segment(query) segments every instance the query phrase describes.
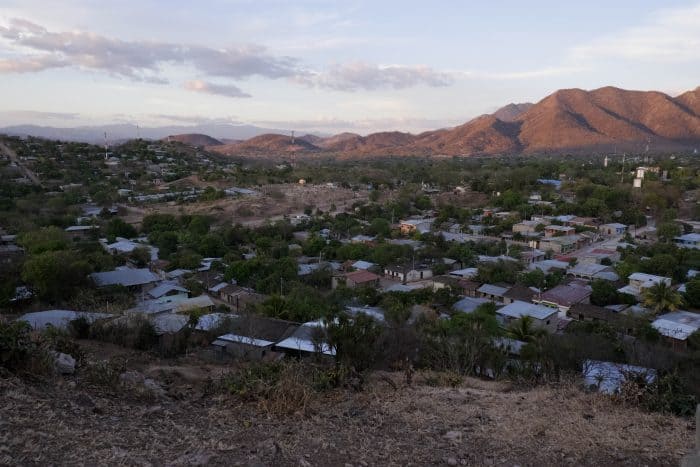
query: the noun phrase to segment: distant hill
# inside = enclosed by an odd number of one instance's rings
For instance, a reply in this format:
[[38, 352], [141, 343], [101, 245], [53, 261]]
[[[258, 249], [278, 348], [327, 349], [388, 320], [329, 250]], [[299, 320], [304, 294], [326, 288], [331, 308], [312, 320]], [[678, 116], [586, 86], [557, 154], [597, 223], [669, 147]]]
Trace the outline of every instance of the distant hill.
[[299, 153], [308, 153], [321, 152], [320, 148], [302, 138], [293, 138], [289, 135], [271, 134], [264, 134], [244, 141], [236, 143], [214, 146], [207, 149], [226, 155], [272, 156], [282, 156]]
[[535, 104], [531, 103], [511, 103], [495, 111], [492, 115], [498, 119], [505, 122], [512, 122], [517, 120], [519, 116], [531, 108]]
[[194, 134], [206, 135], [220, 141], [227, 139], [232, 140], [243, 140], [266, 133], [287, 133], [289, 131], [258, 127], [253, 125], [219, 124], [180, 125], [156, 127], [141, 127], [131, 124], [113, 124], [115, 125], [85, 126], [65, 128], [29, 125], [19, 125], [0, 128], [0, 133], [18, 136], [34, 136], [48, 139], [94, 143], [102, 143], [106, 132], [108, 141], [112, 142], [133, 139], [140, 137], [144, 139], [159, 140], [171, 135]]
[[199, 147], [222, 145], [223, 143], [220, 141], [207, 135], [201, 134], [181, 134], [177, 135], [171, 135], [162, 139], [168, 141], [175, 141], [192, 146]]

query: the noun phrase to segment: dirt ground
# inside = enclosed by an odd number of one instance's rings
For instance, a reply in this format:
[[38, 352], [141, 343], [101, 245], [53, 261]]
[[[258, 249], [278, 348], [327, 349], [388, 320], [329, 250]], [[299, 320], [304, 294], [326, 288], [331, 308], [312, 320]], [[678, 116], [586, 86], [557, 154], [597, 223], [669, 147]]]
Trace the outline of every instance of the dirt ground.
[[426, 375], [416, 373], [412, 387], [407, 387], [398, 374], [374, 374], [362, 393], [341, 389], [315, 395], [304, 410], [290, 415], [274, 415], [254, 404], [224, 393], [207, 391], [212, 378], [227, 369], [192, 358], [164, 361], [116, 348], [100, 350], [93, 346], [92, 357], [123, 357], [131, 366], [161, 384], [165, 392], [157, 397], [145, 398], [88, 384], [82, 374], [30, 383], [12, 377], [0, 378], [0, 465], [234, 465], [257, 466], [518, 465], [523, 466], [578, 465], [676, 465], [692, 444], [692, 421], [671, 416], [647, 413], [615, 404], [606, 397], [582, 392], [573, 385], [517, 391], [506, 384], [467, 379], [458, 387], [430, 387]]
[[358, 191], [337, 187], [320, 185], [276, 184], [253, 188], [261, 193], [261, 196], [227, 197], [216, 201], [179, 204], [172, 202], [147, 204], [142, 207], [132, 206], [127, 208], [124, 218], [130, 224], [138, 225], [145, 215], [154, 213], [185, 214], [199, 214], [210, 215], [224, 223], [239, 223], [250, 226], [262, 225], [266, 222], [279, 220], [286, 216], [302, 214], [307, 205], [327, 213], [334, 205], [337, 213], [349, 210], [354, 202], [368, 199], [367, 190]]

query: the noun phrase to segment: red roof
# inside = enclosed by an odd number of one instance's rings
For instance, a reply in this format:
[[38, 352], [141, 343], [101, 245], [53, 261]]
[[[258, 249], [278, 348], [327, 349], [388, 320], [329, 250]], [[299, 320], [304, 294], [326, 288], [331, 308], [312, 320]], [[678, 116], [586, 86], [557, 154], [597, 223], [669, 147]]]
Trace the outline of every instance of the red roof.
[[377, 280], [381, 277], [369, 271], [361, 270], [350, 272], [345, 274], [346, 278], [351, 280], [356, 283], [372, 282]]

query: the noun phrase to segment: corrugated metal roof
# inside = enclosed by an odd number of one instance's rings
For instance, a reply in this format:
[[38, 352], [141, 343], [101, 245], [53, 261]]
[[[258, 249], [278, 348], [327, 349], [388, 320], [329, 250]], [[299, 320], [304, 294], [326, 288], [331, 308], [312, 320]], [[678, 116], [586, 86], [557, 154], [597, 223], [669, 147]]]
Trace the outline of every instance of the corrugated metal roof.
[[619, 391], [621, 385], [630, 373], [644, 377], [648, 384], [653, 382], [656, 377], [656, 371], [648, 368], [625, 364], [590, 360], [586, 360], [583, 364], [582, 373], [586, 387], [596, 387], [600, 393], [613, 394]]
[[234, 334], [224, 334], [226, 335], [219, 336], [215, 342], [216, 345], [217, 341], [223, 341], [227, 343], [237, 343], [249, 345], [259, 347], [266, 347], [270, 346], [274, 344], [274, 342], [262, 339], [259, 339], [247, 336], [243, 336]]
[[663, 335], [678, 340], [686, 340], [692, 334], [700, 329], [700, 314], [684, 311], [677, 311], [659, 316], [651, 325]]
[[557, 313], [557, 310], [545, 306], [519, 301], [515, 301], [497, 310], [497, 314], [498, 314], [512, 318], [519, 318], [523, 316], [528, 316], [540, 320], [544, 320]]
[[501, 297], [508, 291], [508, 288], [495, 285], [491, 284], [484, 284], [476, 290], [479, 292], [490, 295]]
[[113, 315], [102, 313], [82, 312], [67, 310], [48, 310], [44, 311], [23, 314], [18, 320], [27, 322], [33, 329], [43, 329], [49, 326], [60, 329], [65, 329], [70, 321], [80, 318], [84, 318], [91, 323], [97, 320], [112, 317]]
[[147, 269], [118, 268], [112, 271], [95, 273], [91, 274], [91, 277], [98, 287], [113, 285], [121, 285], [126, 287], [146, 284], [158, 281], [160, 279], [153, 273]]

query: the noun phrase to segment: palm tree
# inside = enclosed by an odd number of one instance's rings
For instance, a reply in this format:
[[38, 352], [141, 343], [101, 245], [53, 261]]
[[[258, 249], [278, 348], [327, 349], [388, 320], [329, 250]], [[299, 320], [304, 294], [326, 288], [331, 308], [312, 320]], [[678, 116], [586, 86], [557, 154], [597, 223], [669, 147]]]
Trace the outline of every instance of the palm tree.
[[521, 316], [519, 319], [512, 323], [508, 330], [508, 336], [516, 340], [529, 343], [535, 342], [548, 333], [544, 328], [536, 327], [534, 323], [534, 319], [530, 316]]
[[665, 281], [661, 281], [646, 289], [643, 301], [644, 305], [650, 308], [656, 314], [660, 314], [664, 312], [677, 310], [682, 302], [682, 298], [680, 294], [674, 290]]

